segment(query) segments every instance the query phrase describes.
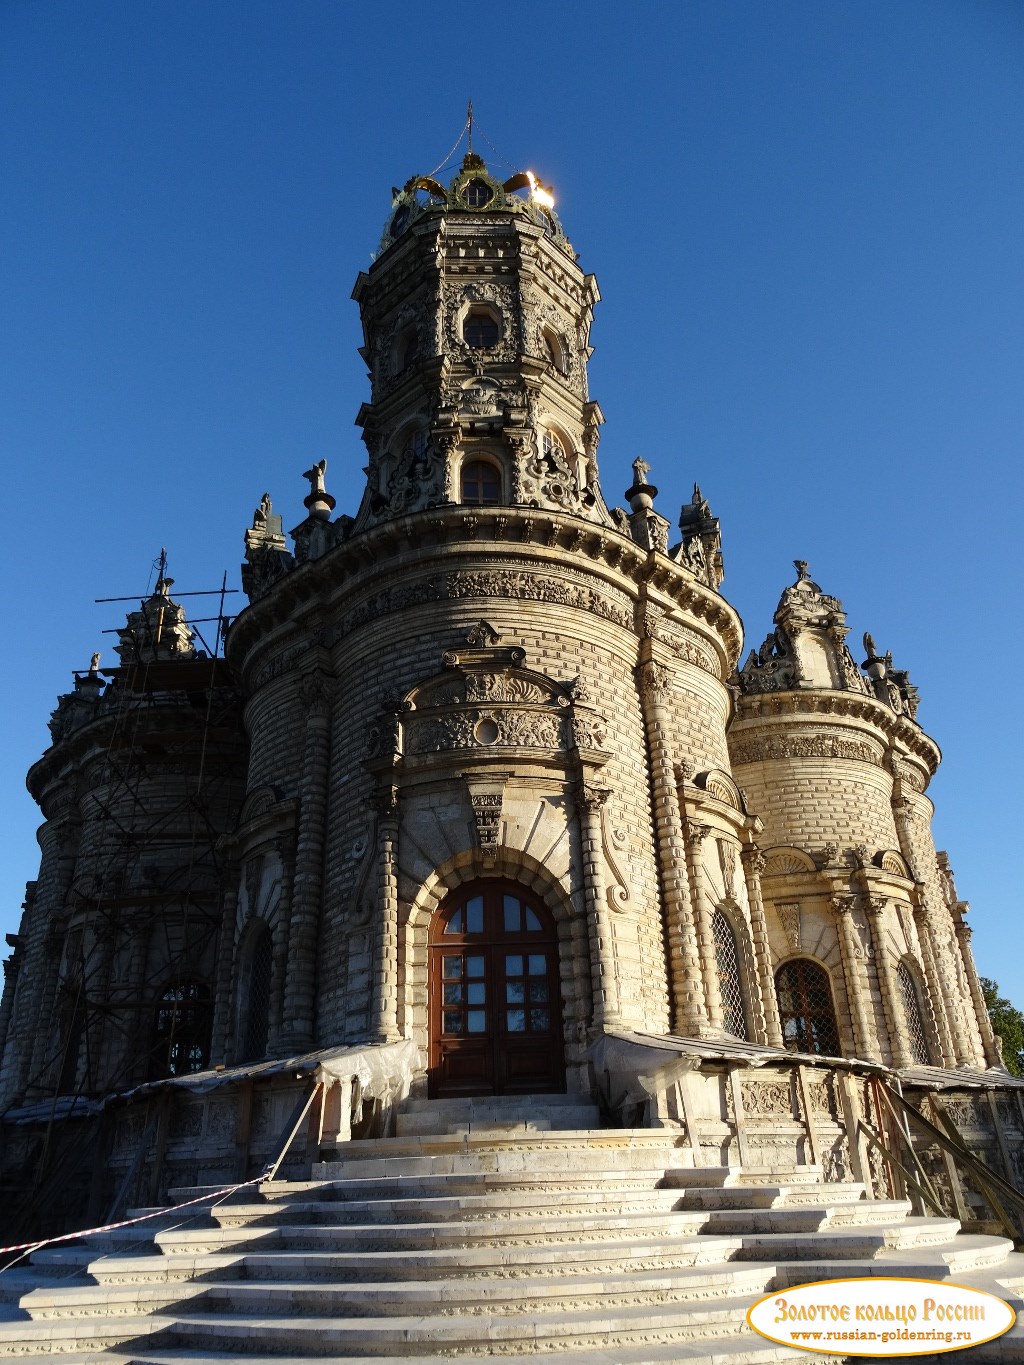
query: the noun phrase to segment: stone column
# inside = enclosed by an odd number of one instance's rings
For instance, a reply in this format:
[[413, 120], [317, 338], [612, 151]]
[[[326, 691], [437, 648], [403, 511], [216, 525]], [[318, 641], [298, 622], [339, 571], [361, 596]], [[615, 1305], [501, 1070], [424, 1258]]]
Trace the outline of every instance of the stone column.
[[[274, 934], [270, 999], [268, 1013], [268, 1056], [285, 1055], [289, 1052], [287, 1031], [284, 1026], [285, 1014], [285, 989], [288, 977], [288, 967], [290, 952], [293, 877], [288, 875], [295, 863], [296, 846], [293, 836], [285, 835], [274, 840], [274, 849], [278, 856], [281, 868], [279, 897], [277, 905], [277, 930]], [[266, 877], [266, 864], [264, 860], [262, 875]]]
[[766, 868], [766, 857], [754, 846], [747, 846], [741, 852], [751, 919], [751, 928], [755, 965], [758, 977], [766, 1031], [765, 1041], [769, 1046], [782, 1047], [783, 1042], [766, 920], [759, 876]]
[[286, 1051], [296, 1054], [308, 1051], [314, 1046], [317, 948], [322, 895], [330, 741], [330, 702], [334, 685], [322, 674], [314, 671], [302, 679], [300, 694], [306, 710], [305, 741], [299, 791], [299, 809], [292, 908], [288, 933], [288, 976], [285, 985], [281, 1042]]
[[868, 920], [874, 949], [876, 966], [882, 998], [883, 1012], [887, 1026], [893, 1065], [898, 1069], [913, 1065], [913, 1058], [907, 1035], [902, 997], [886, 940], [884, 914], [889, 902], [886, 897], [867, 894], [865, 898]]
[[67, 903], [76, 868], [79, 834], [78, 826], [67, 819], [54, 817], [41, 828], [38, 835], [42, 857], [31, 919], [31, 929], [27, 925], [23, 988], [36, 992], [35, 1002], [29, 996], [19, 1008], [15, 1021], [16, 1037], [22, 1040], [19, 1091], [29, 1084], [47, 1086], [54, 1061], [52, 1052], [55, 1004], [67, 924]]
[[713, 833], [709, 826], [690, 823], [688, 827], [689, 837], [687, 841], [691, 872], [699, 957], [705, 993], [708, 1021], [713, 1028], [720, 1029], [725, 1026], [712, 921], [712, 909], [708, 893], [703, 861], [703, 844]]
[[575, 800], [580, 822], [584, 885], [588, 919], [588, 934], [592, 981], [593, 1016], [592, 1024], [595, 1029], [621, 1026], [622, 1021], [616, 972], [614, 944], [605, 884], [602, 848], [601, 813], [610, 791], [581, 781], [576, 787]]
[[930, 921], [923, 894], [923, 884], [917, 883], [911, 895], [913, 915], [921, 951], [928, 1005], [934, 1025], [940, 1056], [941, 1065], [955, 1065], [957, 1060], [955, 1046], [946, 1006], [946, 995], [936, 961]]
[[15, 946], [14, 953], [2, 963], [4, 980], [3, 995], [0, 1001], [0, 1071], [2, 1071], [3, 1058], [6, 1048], [6, 1042], [11, 1012], [16, 991], [20, 960], [20, 946]]
[[221, 921], [218, 940], [214, 987], [214, 1007], [211, 1031], [210, 1065], [229, 1062], [227, 1053], [234, 1027], [231, 1011], [236, 997], [234, 976], [235, 938], [239, 877], [239, 864], [232, 859], [225, 863], [223, 871], [223, 895]]
[[396, 785], [388, 785], [378, 792], [376, 799], [378, 815], [377, 839], [378, 847], [378, 876], [376, 902], [377, 924], [374, 938], [377, 944], [377, 960], [374, 966], [373, 1006], [370, 1021], [375, 1020], [378, 1036], [383, 1041], [397, 1041], [400, 1036], [398, 1024], [398, 898], [397, 861], [399, 826], [399, 791]]
[[[982, 1041], [984, 1060], [988, 1066], [1002, 1065], [1002, 1059], [995, 1037], [984, 998], [984, 991], [975, 965], [971, 946], [972, 930], [963, 919], [963, 902], [958, 902], [955, 908], [954, 919], [955, 932]], [[972, 1065], [978, 1060], [970, 1054], [964, 1060]]]
[[863, 953], [853, 916], [857, 898], [851, 894], [841, 894], [833, 889], [831, 899], [838, 918], [840, 947], [854, 1036], [854, 1044], [858, 1057], [866, 1060], [878, 1055], [878, 1042], [873, 1025], [869, 985], [863, 959]]
[[649, 657], [640, 665], [638, 682], [645, 723], [650, 766], [655, 849], [667, 926], [669, 978], [672, 992], [674, 1032], [683, 1036], [700, 1037], [706, 1033], [705, 997], [688, 881], [687, 854], [669, 737], [669, 675], [666, 668]]

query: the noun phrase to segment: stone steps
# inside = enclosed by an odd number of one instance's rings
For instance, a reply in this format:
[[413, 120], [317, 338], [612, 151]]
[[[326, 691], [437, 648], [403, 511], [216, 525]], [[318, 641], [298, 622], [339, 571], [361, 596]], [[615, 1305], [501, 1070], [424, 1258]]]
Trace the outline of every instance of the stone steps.
[[733, 1336], [751, 1301], [750, 1295], [721, 1296], [709, 1303], [660, 1305], [654, 1321], [649, 1306], [622, 1306], [596, 1314], [586, 1311], [523, 1312], [503, 1315], [473, 1314], [444, 1316], [396, 1315], [385, 1318], [327, 1318], [292, 1315], [251, 1317], [190, 1311], [178, 1312], [158, 1343], [205, 1352], [226, 1350], [242, 1354], [255, 1348], [265, 1354], [348, 1357], [357, 1353], [379, 1358], [400, 1358], [426, 1350], [446, 1357], [479, 1354], [484, 1346], [489, 1354], [582, 1351], [607, 1347], [610, 1338], [617, 1344], [645, 1345], [655, 1337], [659, 1345]]
[[535, 1194], [531, 1191], [422, 1196], [412, 1194], [393, 1198], [339, 1200], [266, 1204], [222, 1205], [211, 1213], [212, 1220], [218, 1227], [229, 1228], [252, 1225], [271, 1218], [279, 1227], [294, 1224], [347, 1224], [366, 1221], [394, 1223], [405, 1222], [434, 1222], [452, 1219], [467, 1220], [475, 1217], [493, 1219], [554, 1218], [569, 1210], [621, 1214], [648, 1211], [673, 1211], [680, 1203], [677, 1192], [654, 1189], [637, 1189], [624, 1192], [606, 1189]]
[[222, 1279], [228, 1275], [257, 1280], [292, 1280], [300, 1277], [327, 1282], [398, 1281], [452, 1277], [513, 1279], [578, 1273], [613, 1274], [646, 1270], [683, 1270], [696, 1266], [716, 1266], [729, 1261], [740, 1248], [740, 1239], [699, 1236], [657, 1239], [652, 1243], [633, 1240], [518, 1247], [503, 1245], [409, 1251], [342, 1252], [264, 1251], [243, 1253], [125, 1258], [111, 1257], [88, 1265], [89, 1275], [99, 1283], [116, 1284], [124, 1278], [136, 1283], [185, 1278], [204, 1272]]
[[[678, 1271], [649, 1271], [597, 1276], [592, 1273], [547, 1277], [526, 1276], [514, 1280], [450, 1276], [401, 1284], [402, 1306], [408, 1314], [436, 1316], [486, 1312], [500, 1317], [522, 1312], [573, 1311], [603, 1312], [616, 1307], [695, 1303], [741, 1294], [755, 1297], [768, 1291], [774, 1276], [774, 1267], [761, 1265], [728, 1265]], [[70, 1317], [81, 1320], [100, 1315], [135, 1316], [139, 1311], [158, 1312], [186, 1303], [202, 1313], [254, 1315], [264, 1318], [296, 1315], [304, 1317], [377, 1317], [389, 1315], [395, 1307], [396, 1285], [391, 1281], [339, 1285], [302, 1279], [265, 1281], [194, 1279], [187, 1283], [109, 1285], [37, 1290], [25, 1296], [21, 1306], [33, 1321]]]
[[[711, 1345], [695, 1342], [680, 1342], [663, 1346], [651, 1344], [617, 1346], [612, 1349], [560, 1350], [557, 1356], [559, 1365], [827, 1365], [836, 1365], [836, 1358], [803, 1351], [798, 1353], [750, 1334], [740, 1338], [724, 1337], [715, 1339]], [[197, 1355], [190, 1349], [162, 1349], [143, 1339], [141, 1347], [126, 1355], [114, 1347], [100, 1351], [60, 1353], [61, 1365], [196, 1365]], [[242, 1362], [246, 1365], [287, 1365], [309, 1358], [296, 1356], [272, 1356], [248, 1352], [241, 1354], [218, 1350], [204, 1353], [201, 1359], [212, 1362]], [[537, 1355], [503, 1354], [502, 1365], [536, 1365]], [[437, 1355], [406, 1354], [401, 1357], [405, 1365], [436, 1365]], [[348, 1365], [376, 1365], [380, 1356], [348, 1356]], [[494, 1359], [489, 1353], [464, 1355], [463, 1359]]]
[[955, 1220], [910, 1218], [907, 1201], [869, 1201], [860, 1185], [825, 1183], [818, 1168], [693, 1168], [674, 1134], [650, 1130], [481, 1132], [354, 1142], [343, 1158], [318, 1164], [325, 1179], [248, 1188], [229, 1200], [176, 1212], [136, 1227], [35, 1253], [36, 1287], [19, 1298], [23, 1320], [0, 1322], [0, 1356], [146, 1365], [188, 1359], [283, 1362], [329, 1357], [351, 1361], [560, 1357], [563, 1364], [685, 1362], [694, 1365], [763, 1365], [814, 1358], [757, 1338], [745, 1325], [745, 1310], [762, 1292], [831, 1274], [994, 1274], [1013, 1267], [1005, 1238], [958, 1238]]

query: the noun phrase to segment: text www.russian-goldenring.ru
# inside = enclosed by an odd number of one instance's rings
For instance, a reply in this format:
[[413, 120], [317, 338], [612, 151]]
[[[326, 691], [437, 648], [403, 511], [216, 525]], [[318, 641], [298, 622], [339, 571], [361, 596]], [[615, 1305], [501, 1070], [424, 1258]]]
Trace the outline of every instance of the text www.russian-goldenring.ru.
[[819, 1342], [879, 1342], [883, 1344], [899, 1341], [941, 1342], [949, 1344], [959, 1341], [970, 1342], [973, 1338], [970, 1332], [941, 1331], [936, 1329], [924, 1331], [903, 1328], [890, 1331], [875, 1332], [856, 1329], [847, 1331], [806, 1332], [790, 1331], [792, 1341]]

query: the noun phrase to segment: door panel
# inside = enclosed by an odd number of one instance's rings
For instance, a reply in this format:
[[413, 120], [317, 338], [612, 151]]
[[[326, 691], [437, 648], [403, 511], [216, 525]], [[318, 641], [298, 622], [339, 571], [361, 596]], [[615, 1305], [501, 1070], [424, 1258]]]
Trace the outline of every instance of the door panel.
[[445, 902], [431, 926], [429, 952], [430, 1094], [437, 1097], [564, 1091], [564, 1061], [556, 929], [547, 911], [511, 883], [494, 881], [465, 888]]

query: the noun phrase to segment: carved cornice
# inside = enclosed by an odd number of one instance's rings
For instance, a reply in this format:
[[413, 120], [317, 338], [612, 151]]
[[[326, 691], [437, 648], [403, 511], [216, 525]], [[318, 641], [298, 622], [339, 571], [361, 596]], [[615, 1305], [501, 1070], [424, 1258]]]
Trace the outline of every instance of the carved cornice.
[[744, 695], [738, 699], [730, 746], [734, 762], [753, 761], [735, 756], [740, 745], [751, 738], [777, 734], [782, 726], [755, 727], [752, 722], [760, 720], [771, 722], [777, 718], [796, 717], [810, 721], [816, 718], [864, 722], [882, 733], [885, 739], [908, 750], [924, 765], [932, 776], [941, 760], [941, 752], [937, 744], [914, 723], [905, 717], [896, 715], [886, 706], [866, 695], [823, 689]]
[[[719, 654], [722, 673], [728, 672], [740, 648], [741, 632], [737, 615], [719, 594], [699, 583], [688, 570], [659, 556], [649, 556], [617, 529], [583, 522], [571, 515], [517, 506], [474, 509], [450, 505], [391, 519], [334, 546], [318, 559], [304, 562], [281, 579], [266, 596], [246, 607], [231, 625], [226, 649], [234, 666], [244, 671], [250, 686], [265, 646], [274, 645], [277, 653], [304, 631], [303, 616], [310, 611], [323, 612], [330, 594], [350, 589], [352, 606], [342, 621], [342, 634], [376, 618], [388, 607], [379, 583], [387, 580], [390, 562], [397, 562], [394, 592], [423, 593], [422, 602], [473, 596], [513, 596], [579, 607], [634, 631], [635, 603], [646, 582], [670, 598], [686, 614], [706, 624], [709, 645]], [[481, 575], [517, 574], [535, 580], [535, 589], [494, 579], [493, 588], [476, 593]], [[492, 560], [488, 565], [464, 565], [452, 554], [461, 548], [466, 558]], [[415, 564], [408, 561], [412, 546], [417, 552]]]

